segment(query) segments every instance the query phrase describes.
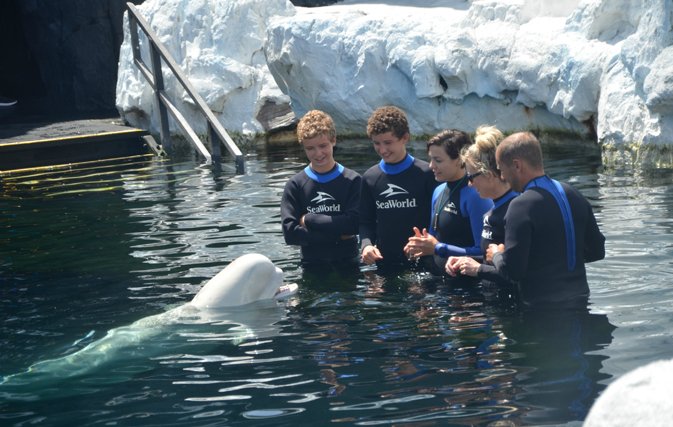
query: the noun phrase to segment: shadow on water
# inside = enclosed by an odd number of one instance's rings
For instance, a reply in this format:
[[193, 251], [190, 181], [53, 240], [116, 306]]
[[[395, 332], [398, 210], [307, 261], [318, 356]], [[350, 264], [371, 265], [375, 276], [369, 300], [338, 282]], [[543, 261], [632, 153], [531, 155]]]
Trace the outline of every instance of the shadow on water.
[[[229, 317], [213, 324], [184, 320], [162, 326], [99, 366], [88, 361], [90, 370], [49, 386], [50, 396], [0, 385], [0, 424], [169, 426], [238, 425], [313, 425], [331, 423], [354, 425], [474, 425], [491, 427], [580, 423], [598, 395], [615, 376], [656, 356], [670, 356], [668, 316], [673, 310], [671, 287], [671, 174], [656, 172], [603, 171], [599, 155], [570, 150], [549, 152], [545, 167], [554, 177], [572, 183], [589, 198], [608, 240], [608, 258], [588, 267], [592, 298], [589, 311], [521, 313], [509, 302], [495, 298], [473, 283], [445, 282], [420, 271], [400, 271], [378, 275], [301, 269], [298, 250], [284, 244], [280, 227], [279, 203], [285, 181], [306, 165], [298, 146], [248, 154], [246, 175], [236, 176], [225, 167], [219, 174], [191, 159], [144, 158], [56, 171], [38, 171], [1, 178], [0, 204], [0, 376], [24, 373], [31, 367], [75, 354], [113, 331], [132, 331], [137, 320], [162, 315], [191, 299], [201, 286], [232, 260], [250, 251], [265, 254], [286, 273], [286, 281], [300, 283], [300, 293], [286, 305], [275, 306], [282, 314], [270, 320], [261, 309], [246, 310], [246, 322]], [[377, 159], [357, 141], [340, 141], [339, 161], [362, 173]], [[414, 155], [424, 158], [424, 141], [414, 141], [409, 148]], [[39, 375], [34, 382], [20, 386], [40, 390]], [[86, 398], [66, 397], [82, 393]]]

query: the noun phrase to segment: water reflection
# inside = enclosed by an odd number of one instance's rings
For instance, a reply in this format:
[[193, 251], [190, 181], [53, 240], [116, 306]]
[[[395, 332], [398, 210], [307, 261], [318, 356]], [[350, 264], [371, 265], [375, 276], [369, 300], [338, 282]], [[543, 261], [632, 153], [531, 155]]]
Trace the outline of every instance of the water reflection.
[[[246, 176], [236, 176], [225, 169], [220, 175], [189, 160], [168, 162], [150, 158], [131, 161], [96, 171], [72, 169], [1, 180], [0, 222], [0, 376], [22, 372], [35, 363], [74, 354], [107, 333], [190, 300], [200, 287], [229, 262], [247, 251], [264, 253], [286, 272], [287, 282], [300, 282], [301, 294], [263, 327], [241, 327], [231, 323], [175, 325], [127, 353], [119, 362], [105, 365], [63, 387], [88, 392], [86, 399], [70, 399], [59, 395], [19, 403], [0, 393], [0, 424], [11, 425], [45, 422], [51, 425], [232, 425], [344, 423], [359, 425], [468, 425], [495, 426], [565, 424], [582, 419], [593, 401], [614, 376], [655, 358], [671, 357], [670, 314], [673, 310], [671, 218], [671, 172], [603, 171], [598, 154], [563, 151], [548, 153], [545, 167], [555, 178], [571, 182], [590, 199], [607, 240], [607, 259], [587, 266], [592, 295], [590, 310], [579, 312], [520, 313], [510, 302], [484, 293], [476, 284], [439, 281], [418, 270], [377, 275], [301, 271], [297, 249], [284, 245], [280, 230], [279, 201], [285, 181], [304, 166], [302, 153], [292, 147], [249, 157]], [[376, 155], [345, 141], [338, 159], [361, 173], [374, 162]], [[423, 158], [423, 143], [411, 143], [410, 152]], [[91, 178], [104, 170], [100, 183]]]

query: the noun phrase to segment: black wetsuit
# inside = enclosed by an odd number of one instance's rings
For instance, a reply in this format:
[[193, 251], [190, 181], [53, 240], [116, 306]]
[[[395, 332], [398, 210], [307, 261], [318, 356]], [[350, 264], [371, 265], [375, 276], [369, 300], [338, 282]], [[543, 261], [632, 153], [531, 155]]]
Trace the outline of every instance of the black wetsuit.
[[430, 226], [428, 230], [431, 235], [435, 236], [438, 242], [435, 246], [433, 273], [439, 275], [447, 275], [445, 268], [448, 257], [453, 256], [468, 256], [481, 254], [481, 250], [479, 245], [484, 215], [494, 205], [490, 199], [484, 199], [480, 197], [476, 190], [468, 185], [468, 180], [466, 175], [460, 180], [444, 183], [437, 187], [433, 194]]
[[[511, 281], [518, 283], [520, 298], [526, 308], [586, 306], [589, 290], [586, 276], [585, 263], [603, 259], [605, 255], [605, 238], [599, 229], [590, 204], [581, 193], [568, 184], [554, 182], [545, 175], [530, 181], [522, 194], [511, 201], [505, 217], [506, 228], [504, 253], [495, 253], [493, 263], [500, 274]], [[563, 193], [555, 189], [557, 184], [561, 186]], [[559, 201], [565, 196], [566, 202]]]
[[[301, 262], [330, 261], [337, 262], [349, 260], [357, 260], [359, 256], [356, 237], [345, 240], [341, 239], [341, 235], [357, 235], [359, 219], [358, 211], [361, 182], [361, 175], [338, 164], [330, 173], [318, 174], [308, 166], [289, 180], [286, 184], [281, 201], [281, 215], [283, 235], [287, 244], [301, 246]], [[306, 228], [298, 224], [303, 215]]]
[[397, 263], [409, 263], [403, 249], [414, 234], [413, 226], [421, 230], [427, 226], [430, 215], [432, 194], [437, 182], [427, 162], [416, 159], [408, 155], [402, 162], [395, 164], [387, 164], [382, 161], [365, 172], [363, 176], [360, 203], [360, 225], [359, 229], [362, 249], [369, 245], [376, 245], [382, 255], [384, 264]]
[[481, 279], [483, 286], [499, 285], [511, 287], [512, 283], [501, 276], [491, 262], [487, 263], [484, 258], [483, 254], [485, 254], [490, 244], [503, 244], [505, 240], [505, 216], [512, 199], [519, 194], [511, 190], [502, 196], [493, 200], [494, 205], [483, 217], [483, 226], [481, 234], [481, 256], [475, 256], [474, 259], [482, 263], [477, 272], [477, 278]]

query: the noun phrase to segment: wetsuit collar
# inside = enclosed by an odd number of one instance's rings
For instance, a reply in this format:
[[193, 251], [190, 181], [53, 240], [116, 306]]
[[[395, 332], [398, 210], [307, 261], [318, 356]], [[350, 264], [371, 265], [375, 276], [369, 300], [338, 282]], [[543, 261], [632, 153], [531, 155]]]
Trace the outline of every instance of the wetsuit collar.
[[509, 191], [502, 196], [493, 200], [494, 204], [494, 210], [498, 208], [508, 201], [509, 200], [519, 195], [519, 193], [517, 193], [510, 189]]
[[318, 173], [313, 170], [308, 166], [304, 169], [305, 173], [312, 179], [321, 183], [326, 183], [338, 177], [344, 171], [344, 167], [338, 163], [336, 163], [335, 168], [329, 172], [324, 174]]
[[405, 159], [398, 163], [394, 164], [389, 164], [384, 162], [383, 159], [380, 162], [380, 167], [384, 173], [391, 175], [397, 174], [409, 168], [413, 163], [415, 159], [407, 153]]
[[561, 211], [565, 227], [567, 248], [567, 265], [569, 271], [573, 271], [576, 264], [576, 250], [574, 224], [572, 214], [566, 194], [561, 185], [558, 181], [551, 179], [547, 174], [534, 179], [526, 185], [524, 192], [533, 186], [543, 188], [553, 195]]

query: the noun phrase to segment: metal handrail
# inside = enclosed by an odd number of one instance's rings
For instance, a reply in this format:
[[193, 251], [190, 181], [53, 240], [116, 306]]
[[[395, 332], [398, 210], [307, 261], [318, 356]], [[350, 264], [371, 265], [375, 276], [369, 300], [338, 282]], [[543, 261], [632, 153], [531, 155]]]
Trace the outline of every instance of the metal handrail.
[[[172, 116], [185, 133], [188, 139], [200, 154], [209, 162], [221, 163], [220, 141], [235, 158], [236, 174], [243, 174], [245, 169], [243, 155], [211, 110], [163, 45], [148, 24], [140, 14], [132, 3], [127, 3], [129, 23], [133, 53], [134, 62], [145, 78], [153, 89], [159, 110], [161, 144], [166, 152], [171, 153], [172, 149], [167, 113], [170, 112]], [[200, 111], [205, 115], [208, 126], [208, 137], [211, 147], [211, 153], [209, 153], [196, 134], [171, 100], [165, 90], [161, 64], [162, 59], [171, 70], [180, 84], [190, 96]], [[141, 57], [138, 33], [138, 23], [149, 41], [152, 72], [147, 66]]]

